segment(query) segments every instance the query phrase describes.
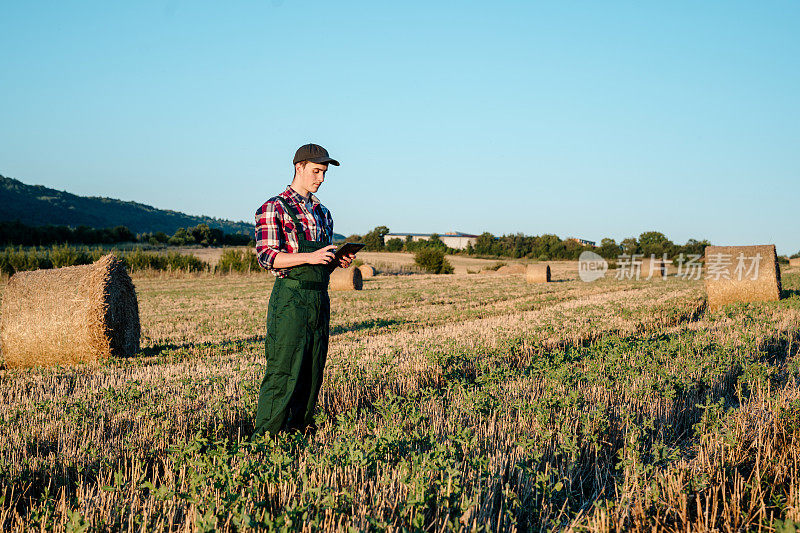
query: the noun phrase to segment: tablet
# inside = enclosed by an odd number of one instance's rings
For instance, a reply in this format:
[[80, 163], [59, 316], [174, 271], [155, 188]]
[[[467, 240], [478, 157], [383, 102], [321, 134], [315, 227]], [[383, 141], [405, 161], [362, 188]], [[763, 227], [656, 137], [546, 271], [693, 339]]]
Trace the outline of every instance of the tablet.
[[338, 265], [339, 260], [346, 255], [354, 254], [361, 250], [365, 245], [362, 243], [357, 243], [347, 242], [337, 248], [335, 254], [335, 261]]

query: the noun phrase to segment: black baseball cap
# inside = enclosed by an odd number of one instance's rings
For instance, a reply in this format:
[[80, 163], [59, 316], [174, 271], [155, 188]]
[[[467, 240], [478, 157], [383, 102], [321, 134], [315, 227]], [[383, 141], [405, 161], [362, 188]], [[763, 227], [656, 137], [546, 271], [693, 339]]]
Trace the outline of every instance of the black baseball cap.
[[293, 164], [303, 161], [308, 161], [320, 164], [328, 163], [339, 167], [339, 162], [331, 158], [327, 150], [321, 146], [316, 144], [307, 144], [302, 146], [297, 150], [293, 160]]

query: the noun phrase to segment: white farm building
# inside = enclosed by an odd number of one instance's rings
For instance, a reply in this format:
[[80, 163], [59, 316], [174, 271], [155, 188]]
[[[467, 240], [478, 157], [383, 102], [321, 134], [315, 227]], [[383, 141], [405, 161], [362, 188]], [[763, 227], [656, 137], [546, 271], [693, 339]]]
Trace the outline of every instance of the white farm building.
[[[440, 240], [447, 246], [454, 249], [465, 249], [468, 244], [475, 245], [477, 240], [477, 235], [468, 234], [459, 232], [448, 232], [439, 235]], [[412, 233], [390, 233], [384, 236], [384, 242], [393, 239], [400, 239], [405, 242], [409, 237], [414, 241], [427, 240], [434, 234]]]

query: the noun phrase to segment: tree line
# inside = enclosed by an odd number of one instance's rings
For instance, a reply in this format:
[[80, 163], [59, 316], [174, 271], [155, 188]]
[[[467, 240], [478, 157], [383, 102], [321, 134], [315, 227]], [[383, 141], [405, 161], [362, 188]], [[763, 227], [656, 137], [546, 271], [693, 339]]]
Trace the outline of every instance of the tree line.
[[665, 253], [668, 258], [675, 258], [682, 253], [688, 256], [692, 254], [703, 255], [706, 247], [712, 244], [707, 240], [690, 239], [684, 244], [675, 244], [661, 232], [653, 231], [645, 232], [636, 237], [629, 237], [618, 243], [612, 238], [603, 238], [598, 246], [585, 245], [573, 239], [563, 239], [553, 234], [545, 234], [537, 236], [528, 236], [521, 233], [498, 236], [485, 232], [478, 236], [474, 245], [470, 244], [463, 250], [449, 248], [436, 233], [427, 240], [413, 241], [410, 236], [405, 239], [385, 238], [390, 232], [387, 226], [379, 226], [364, 235], [350, 235], [347, 240], [355, 240], [363, 242], [366, 250], [372, 251], [413, 252], [428, 248], [438, 249], [450, 254], [454, 254], [547, 260], [576, 260], [584, 250], [592, 251], [607, 259], [613, 260], [624, 254], [642, 254], [649, 257], [652, 253], [661, 258]]
[[226, 245], [230, 246], [255, 245], [251, 236], [227, 233], [203, 223], [187, 228], [178, 228], [172, 236], [162, 232], [135, 234], [124, 226], [109, 228], [94, 228], [83, 225], [76, 227], [48, 225], [38, 226], [30, 226], [17, 221], [9, 222], [0, 222], [0, 246], [48, 246], [62, 244], [94, 245], [101, 244], [142, 243], [157, 246], [181, 246], [185, 245], [218, 246]]

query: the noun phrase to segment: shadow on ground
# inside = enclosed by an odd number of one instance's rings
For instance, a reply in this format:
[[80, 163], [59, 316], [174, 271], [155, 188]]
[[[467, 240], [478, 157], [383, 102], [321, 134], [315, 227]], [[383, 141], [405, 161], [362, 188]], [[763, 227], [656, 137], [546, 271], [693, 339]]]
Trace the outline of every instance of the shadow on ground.
[[265, 341], [266, 335], [255, 335], [251, 336], [227, 341], [214, 343], [210, 342], [194, 342], [177, 344], [173, 343], [166, 343], [158, 344], [148, 347], [142, 349], [135, 357], [156, 357], [166, 351], [178, 351], [184, 349], [195, 348], [210, 348], [212, 347], [224, 349], [239, 349], [241, 345]]
[[330, 329], [330, 334], [335, 335], [350, 332], [366, 330], [387, 328], [392, 326], [410, 323], [411, 322], [406, 320], [386, 319], [371, 319], [368, 320], [336, 326]]

